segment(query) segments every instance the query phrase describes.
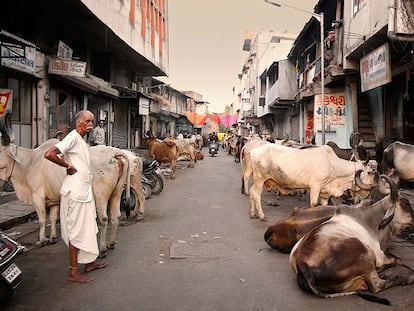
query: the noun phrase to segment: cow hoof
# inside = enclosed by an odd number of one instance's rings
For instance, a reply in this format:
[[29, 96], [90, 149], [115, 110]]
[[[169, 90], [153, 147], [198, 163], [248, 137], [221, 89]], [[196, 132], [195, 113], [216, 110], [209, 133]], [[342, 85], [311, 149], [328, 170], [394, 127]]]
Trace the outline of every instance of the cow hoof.
[[48, 240], [46, 238], [45, 240], [41, 240], [37, 241], [36, 246], [39, 247], [43, 247], [47, 245], [48, 244]]
[[52, 244], [56, 244], [58, 240], [57, 236], [53, 236], [55, 237], [52, 237], [49, 239], [49, 243]]
[[260, 217], [260, 221], [267, 222], [268, 221], [266, 217], [262, 217], [261, 219]]
[[140, 221], [144, 219], [144, 214], [140, 213], [136, 216], [135, 220], [136, 219], [138, 221]]
[[257, 216], [255, 215], [250, 215], [248, 216], [252, 219], [257, 219]]

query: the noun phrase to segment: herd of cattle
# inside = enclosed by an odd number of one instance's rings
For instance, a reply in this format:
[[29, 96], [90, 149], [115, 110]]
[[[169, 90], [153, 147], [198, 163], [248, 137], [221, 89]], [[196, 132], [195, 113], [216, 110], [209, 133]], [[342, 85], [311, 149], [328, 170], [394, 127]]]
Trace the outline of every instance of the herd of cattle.
[[[11, 126], [2, 118], [0, 124], [1, 137], [0, 156], [0, 180], [11, 180], [18, 199], [32, 205], [35, 209], [40, 227], [38, 245], [43, 246], [57, 241], [57, 224], [59, 212], [60, 196], [60, 189], [66, 172], [65, 168], [59, 166], [44, 158], [44, 153], [59, 141], [58, 139], [50, 139], [34, 149], [27, 148], [13, 144], [9, 139], [12, 135]], [[143, 158], [132, 151], [100, 145], [89, 147], [91, 164], [90, 168], [93, 178], [91, 183], [96, 205], [98, 229], [98, 242], [100, 257], [104, 257], [109, 249], [114, 248], [117, 242], [117, 234], [122, 205], [127, 206], [131, 209], [130, 216], [139, 220], [144, 217], [145, 205], [145, 197], [142, 186]], [[198, 159], [202, 159], [202, 154], [198, 151], [201, 138], [195, 136], [190, 139], [161, 141], [150, 137], [149, 144], [149, 155], [162, 163], [169, 163], [172, 169], [171, 179], [175, 178], [176, 161], [182, 158], [189, 160], [189, 167], [194, 167], [194, 162]], [[50, 233], [46, 233], [48, 219], [50, 223]], [[135, 200], [131, 200], [131, 191], [134, 195]]]
[[[264, 235], [265, 240], [271, 248], [290, 254], [289, 261], [291, 267], [297, 275], [297, 283], [301, 289], [321, 297], [335, 297], [355, 294], [369, 300], [385, 304], [391, 304], [388, 300], [361, 293], [366, 290], [376, 293], [392, 286], [410, 284], [414, 282], [414, 272], [403, 276], [388, 268], [387, 274], [380, 273], [385, 269], [402, 263], [394, 256], [386, 252], [391, 235], [395, 236], [414, 232], [414, 212], [408, 200], [399, 190], [401, 181], [414, 181], [414, 146], [396, 141], [389, 144], [380, 152], [382, 156], [380, 160], [372, 159], [363, 146], [363, 141], [360, 135], [356, 134], [351, 137], [351, 149], [340, 149], [333, 141], [323, 146], [301, 145], [287, 139], [279, 140], [244, 139], [240, 144], [239, 160], [242, 172], [241, 192], [250, 196], [249, 205], [249, 217], [267, 220], [261, 207], [261, 197], [264, 186], [268, 190], [274, 187], [281, 195], [297, 191], [309, 191], [310, 203], [307, 209], [295, 208], [288, 218], [280, 220], [268, 228]], [[252, 176], [251, 188], [247, 187]]]
[[[359, 134], [351, 135], [351, 149], [340, 149], [333, 141], [323, 146], [301, 145], [287, 139], [277, 140], [249, 139], [231, 134], [223, 144], [228, 153], [235, 156], [235, 162], [241, 162], [241, 192], [249, 196], [249, 217], [266, 221], [261, 205], [261, 197], [264, 186], [267, 190], [273, 188], [283, 195], [298, 191], [309, 191], [310, 203], [307, 209], [295, 208], [290, 216], [270, 225], [263, 237], [270, 247], [285, 253], [290, 253], [290, 265], [297, 275], [297, 281], [300, 288], [321, 297], [332, 297], [356, 294], [375, 301], [375, 296], [363, 295], [361, 291], [370, 290], [373, 294], [392, 286], [414, 283], [414, 273], [405, 276], [391, 273], [386, 274], [378, 273], [388, 267], [400, 264], [399, 260], [386, 252], [390, 236], [414, 231], [414, 212], [409, 202], [399, 190], [401, 181], [414, 181], [414, 146], [397, 141], [390, 143], [376, 153], [381, 155], [381, 159], [373, 160], [363, 147], [363, 140]], [[33, 150], [10, 143], [7, 129], [0, 126], [1, 135], [0, 157], [0, 179], [12, 181], [18, 199], [33, 205], [37, 213], [40, 227], [38, 244], [42, 246], [57, 240], [57, 222], [61, 186], [66, 170], [43, 158], [45, 151], [58, 141], [52, 138]], [[133, 152], [108, 146], [90, 146], [91, 170], [93, 177], [93, 190], [96, 201], [99, 232], [98, 241], [101, 257], [106, 255], [107, 250], [115, 247], [121, 210], [121, 198], [124, 191], [128, 202], [131, 190], [137, 199], [130, 216], [139, 218], [144, 216], [145, 199], [141, 185], [142, 158]], [[195, 136], [181, 140], [148, 138], [149, 156], [172, 167], [171, 179], [175, 179], [177, 160], [188, 160], [188, 167], [194, 167], [195, 161], [203, 159], [201, 137]], [[50, 235], [46, 234], [47, 214], [50, 219]], [[334, 198], [338, 198], [347, 204], [338, 203]]]

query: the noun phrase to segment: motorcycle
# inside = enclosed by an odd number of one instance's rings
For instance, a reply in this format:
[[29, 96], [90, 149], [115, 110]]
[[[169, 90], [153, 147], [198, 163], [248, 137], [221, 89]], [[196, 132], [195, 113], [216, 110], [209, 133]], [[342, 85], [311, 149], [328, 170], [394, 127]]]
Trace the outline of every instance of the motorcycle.
[[[133, 189], [134, 188], [130, 188], [130, 198], [129, 202], [127, 202], [126, 197], [126, 191], [124, 190], [121, 196], [120, 209], [126, 212], [126, 217], [129, 218], [131, 211], [135, 209], [136, 201], [136, 195]], [[148, 179], [143, 175], [141, 177], [142, 186], [142, 190], [144, 194], [144, 196], [146, 200], [150, 198], [153, 192], [152, 193], [152, 188], [150, 180]]]
[[18, 242], [14, 240], [4, 233], [0, 231], [0, 300], [0, 306], [6, 306], [10, 301], [15, 289], [22, 283], [23, 279], [22, 272], [15, 262], [15, 258], [22, 253], [25, 248]]
[[149, 160], [147, 159], [143, 161], [143, 174], [149, 181], [151, 185], [152, 190], [152, 194], [156, 194], [157, 195], [162, 192], [164, 187], [164, 183], [163, 178], [160, 172], [160, 163], [156, 160]]
[[212, 141], [209, 146], [209, 153], [212, 157], [218, 153], [218, 151], [219, 147], [217, 142], [216, 141]]

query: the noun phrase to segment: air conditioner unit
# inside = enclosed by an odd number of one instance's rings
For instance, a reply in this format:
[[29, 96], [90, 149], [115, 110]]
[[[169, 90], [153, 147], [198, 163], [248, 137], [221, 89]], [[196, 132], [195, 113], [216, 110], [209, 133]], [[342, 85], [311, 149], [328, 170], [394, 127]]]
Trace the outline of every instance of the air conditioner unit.
[[131, 89], [135, 91], [137, 91], [137, 83], [133, 82], [131, 84]]

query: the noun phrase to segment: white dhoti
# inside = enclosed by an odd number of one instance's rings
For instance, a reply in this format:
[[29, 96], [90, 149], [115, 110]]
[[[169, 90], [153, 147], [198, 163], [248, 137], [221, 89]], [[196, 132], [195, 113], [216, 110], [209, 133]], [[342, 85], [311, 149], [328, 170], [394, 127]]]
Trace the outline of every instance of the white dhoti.
[[70, 198], [70, 193], [61, 196], [60, 213], [61, 237], [68, 247], [70, 243], [79, 250], [78, 257], [78, 263], [83, 264], [91, 263], [96, 260], [99, 254], [97, 239], [98, 227], [97, 229], [95, 203], [93, 198], [91, 202], [81, 202], [75, 201]]

